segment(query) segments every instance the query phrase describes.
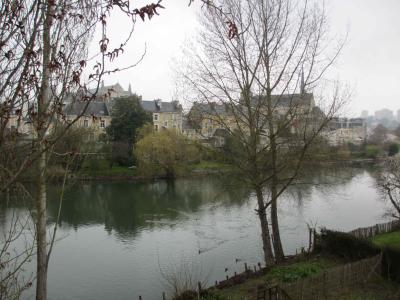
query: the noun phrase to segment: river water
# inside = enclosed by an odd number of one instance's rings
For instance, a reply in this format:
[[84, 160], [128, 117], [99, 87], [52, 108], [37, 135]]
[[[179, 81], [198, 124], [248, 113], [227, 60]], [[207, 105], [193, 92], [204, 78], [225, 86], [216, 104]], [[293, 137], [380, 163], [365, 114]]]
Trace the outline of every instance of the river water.
[[[170, 292], [167, 278], [184, 271], [190, 272], [194, 281], [201, 280], [211, 283], [244, 270], [244, 262], [253, 265], [263, 260], [259, 223], [255, 210], [256, 202], [253, 194], [243, 189], [227, 186], [214, 176], [188, 179], [180, 179], [173, 182], [160, 181], [148, 183], [128, 182], [95, 182], [75, 184], [68, 188], [63, 205], [55, 247], [50, 261], [48, 277], [49, 299], [85, 299], [98, 300], [137, 299], [140, 294], [144, 299], [160, 300], [162, 291]], [[388, 205], [381, 200], [374, 186], [373, 170], [347, 167], [337, 170], [321, 170], [289, 190], [278, 205], [282, 240], [286, 254], [291, 254], [308, 245], [307, 223], [345, 231], [385, 221], [384, 214]], [[1, 207], [0, 226], [6, 228], [12, 214], [16, 212], [22, 215], [28, 212], [29, 203], [16, 205], [12, 202]], [[49, 231], [53, 226], [57, 215], [59, 186], [49, 187]], [[34, 288], [24, 294], [24, 299], [34, 299]], [[27, 274], [34, 268], [33, 264], [27, 267]]]

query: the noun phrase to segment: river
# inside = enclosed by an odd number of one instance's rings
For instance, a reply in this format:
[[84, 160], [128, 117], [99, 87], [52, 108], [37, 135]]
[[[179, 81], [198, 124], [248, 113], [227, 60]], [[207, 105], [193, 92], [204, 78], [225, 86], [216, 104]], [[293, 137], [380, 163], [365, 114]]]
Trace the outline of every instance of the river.
[[[214, 176], [188, 179], [179, 179], [173, 182], [160, 181], [154, 182], [99, 182], [77, 183], [68, 188], [64, 200], [55, 247], [50, 261], [48, 277], [49, 299], [81, 299], [102, 300], [137, 299], [140, 294], [144, 299], [160, 300], [162, 291], [170, 291], [166, 279], [184, 270], [191, 273], [195, 281], [200, 280], [211, 284], [244, 269], [244, 262], [253, 265], [263, 260], [259, 223], [255, 210], [256, 206], [254, 195], [243, 189], [227, 186]], [[345, 231], [385, 221], [384, 214], [388, 205], [381, 200], [374, 186], [375, 179], [370, 169], [346, 167], [335, 170], [321, 170], [302, 183], [292, 187], [280, 200], [279, 211], [281, 234], [286, 254], [291, 254], [308, 245], [307, 223]], [[1, 206], [0, 225], [4, 231], [13, 213], [23, 215], [28, 212], [29, 202], [16, 204], [11, 201]], [[53, 228], [58, 210], [59, 185], [49, 187], [49, 229]], [[24, 294], [24, 299], [34, 299], [34, 288]], [[33, 264], [27, 267], [27, 273], [34, 268]]]

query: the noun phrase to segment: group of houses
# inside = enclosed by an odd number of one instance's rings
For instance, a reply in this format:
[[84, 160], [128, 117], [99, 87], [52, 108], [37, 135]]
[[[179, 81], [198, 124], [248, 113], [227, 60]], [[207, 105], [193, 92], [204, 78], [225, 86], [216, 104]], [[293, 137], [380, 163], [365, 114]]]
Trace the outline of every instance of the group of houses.
[[[141, 107], [152, 115], [152, 120], [155, 131], [167, 130], [176, 130], [191, 139], [199, 140], [217, 147], [223, 146], [227, 131], [233, 131], [237, 123], [233, 114], [232, 106], [226, 103], [211, 102], [203, 103], [194, 103], [185, 115], [182, 105], [177, 101], [163, 101], [159, 99], [153, 100], [140, 100]], [[133, 95], [130, 84], [128, 90], [124, 90], [119, 83], [107, 87], [102, 83], [97, 90], [96, 99], [88, 103], [83, 101], [75, 101], [72, 97], [64, 103], [63, 112], [66, 120], [71, 121], [82, 115], [75, 124], [75, 126], [91, 129], [95, 136], [102, 134], [111, 123], [112, 117], [112, 109], [116, 98], [129, 97]], [[296, 107], [298, 117], [293, 122], [293, 129], [301, 123], [312, 123], [309, 118], [317, 119], [324, 114], [315, 103], [313, 94], [302, 91], [298, 94], [273, 96], [272, 100], [276, 113], [284, 116], [291, 108]], [[333, 145], [339, 145], [345, 143], [361, 144], [366, 138], [366, 123], [364, 119], [334, 118], [323, 132], [323, 136]], [[7, 125], [10, 130], [16, 130], [26, 135], [32, 135], [32, 127], [29, 122], [16, 116], [11, 116]], [[256, 106], [261, 100], [257, 97], [251, 97]]]

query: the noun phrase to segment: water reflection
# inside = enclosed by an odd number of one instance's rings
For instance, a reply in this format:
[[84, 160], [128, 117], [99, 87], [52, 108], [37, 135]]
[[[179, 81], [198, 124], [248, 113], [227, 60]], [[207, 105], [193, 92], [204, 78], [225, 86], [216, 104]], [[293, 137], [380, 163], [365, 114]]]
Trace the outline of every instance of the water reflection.
[[[184, 256], [198, 262], [206, 273], [210, 273], [209, 282], [213, 282], [233, 273], [243, 271], [244, 260], [252, 265], [262, 260], [262, 252], [259, 223], [255, 212], [256, 202], [253, 194], [241, 186], [240, 181], [229, 178], [202, 177], [189, 179], [180, 179], [173, 182], [94, 182], [76, 183], [68, 188], [63, 205], [60, 221], [59, 241], [54, 250], [49, 269], [49, 291], [51, 299], [131, 299], [141, 295], [146, 299], [158, 299], [164, 287], [160, 285], [160, 263], [164, 265], [173, 264]], [[319, 226], [347, 230], [377, 222], [384, 211], [377, 199], [374, 187], [374, 169], [336, 167], [330, 166], [325, 168], [312, 168], [301, 174], [301, 179], [288, 189], [279, 203], [280, 228], [286, 253], [290, 254], [307, 244], [307, 231], [306, 222], [314, 222]], [[54, 221], [58, 212], [60, 185], [51, 185], [49, 189], [48, 211], [50, 226]], [[27, 212], [32, 203], [29, 199], [23, 203], [10, 200], [0, 202], [0, 215], [7, 216], [14, 211]], [[6, 228], [7, 219], [0, 217], [0, 227]], [[237, 257], [243, 262], [237, 264]], [[230, 273], [224, 273], [227, 267]]]
[[[185, 179], [180, 179], [173, 182], [163, 181], [148, 183], [114, 182], [102, 183], [94, 182], [78, 184], [68, 188], [63, 204], [60, 220], [60, 226], [71, 226], [77, 230], [80, 226], [95, 224], [103, 224], [108, 232], [115, 231], [120, 235], [126, 238], [132, 238], [143, 228], [151, 228], [159, 226], [173, 226], [197, 212], [205, 205], [219, 204], [228, 206], [235, 205], [240, 205], [249, 199], [249, 193], [240, 188], [234, 192], [226, 191], [225, 187], [214, 179], [202, 178], [197, 180]], [[49, 190], [49, 197], [48, 210], [50, 219], [54, 220], [57, 215], [59, 202], [57, 197], [60, 187], [52, 186]]]
[[[228, 184], [230, 178], [205, 178], [179, 179], [175, 181], [139, 182], [95, 182], [77, 183], [67, 189], [59, 222], [61, 227], [66, 226], [71, 226], [76, 230], [81, 226], [96, 224], [103, 224], [109, 234], [113, 231], [125, 238], [133, 238], [143, 228], [154, 228], [158, 226], [174, 226], [180, 222], [192, 217], [206, 206], [208, 210], [215, 206], [229, 207], [234, 206], [241, 206], [249, 200], [251, 193], [237, 183], [236, 185]], [[287, 189], [284, 197], [290, 201], [294, 209], [302, 210], [303, 203], [312, 199], [311, 195], [313, 190], [317, 188], [320, 193], [329, 195], [339, 185], [344, 186], [352, 181], [356, 176], [369, 171], [364, 168], [352, 168], [330, 167], [328, 168], [316, 168], [307, 170], [296, 183]], [[48, 208], [50, 221], [54, 221], [57, 215], [59, 202], [58, 197], [60, 186], [54, 185], [49, 188], [49, 197]]]

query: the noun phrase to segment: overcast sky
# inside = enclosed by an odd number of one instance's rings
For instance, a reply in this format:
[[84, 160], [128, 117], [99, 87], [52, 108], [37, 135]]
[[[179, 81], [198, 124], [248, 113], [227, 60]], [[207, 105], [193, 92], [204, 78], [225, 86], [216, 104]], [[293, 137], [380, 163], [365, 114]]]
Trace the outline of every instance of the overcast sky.
[[[332, 34], [342, 34], [349, 29], [349, 41], [343, 53], [334, 70], [339, 76], [341, 80], [350, 84], [354, 91], [349, 110], [349, 115], [358, 116], [363, 109], [369, 110], [371, 115], [376, 109], [387, 108], [394, 110], [400, 109], [400, 0], [326, 0]], [[200, 2], [196, 0], [194, 6], [188, 7], [188, 0], [162, 0], [166, 10], [160, 10], [160, 15], [144, 23], [139, 21], [136, 27], [134, 35], [121, 59], [116, 62], [121, 66], [134, 63], [142, 55], [146, 45], [147, 51], [143, 61], [136, 67], [107, 78], [105, 82], [106, 86], [118, 82], [126, 89], [130, 83], [134, 92], [142, 95], [143, 99], [150, 100], [160, 98], [166, 101], [170, 101], [174, 95], [175, 88], [174, 75], [172, 68], [174, 57], [179, 57], [183, 43], [195, 35], [197, 26], [196, 15], [200, 10]], [[110, 32], [110, 37], [123, 37], [127, 30], [128, 24], [114, 16], [112, 21], [114, 25]], [[152, 0], [131, 0], [132, 4], [139, 6]]]

